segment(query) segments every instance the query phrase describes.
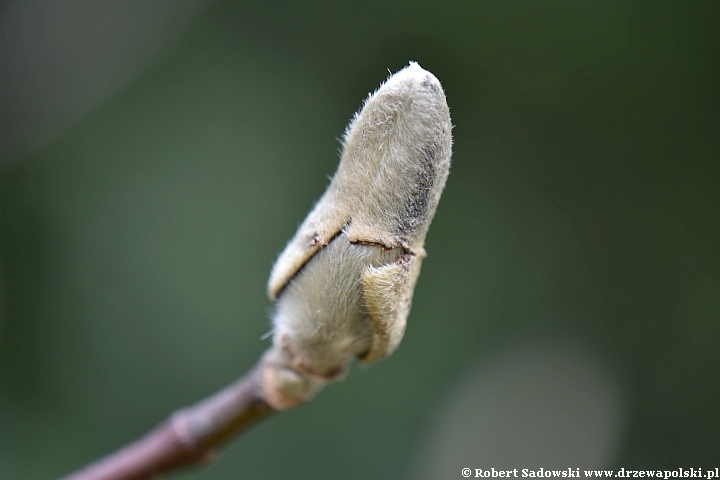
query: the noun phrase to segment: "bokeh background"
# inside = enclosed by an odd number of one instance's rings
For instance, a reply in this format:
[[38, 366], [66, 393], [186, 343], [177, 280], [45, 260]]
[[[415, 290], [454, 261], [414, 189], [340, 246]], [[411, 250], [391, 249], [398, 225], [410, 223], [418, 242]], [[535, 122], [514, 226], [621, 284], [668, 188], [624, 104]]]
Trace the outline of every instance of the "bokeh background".
[[453, 167], [426, 244], [427, 252], [404, 342], [394, 356], [374, 366], [353, 368], [345, 382], [328, 387], [311, 403], [263, 422], [230, 444], [215, 465], [177, 475], [186, 479], [273, 478], [304, 479], [461, 478], [461, 468], [715, 468], [720, 462], [720, 2], [268, 2], [31, 0], [0, 3], [0, 478], [51, 478], [64, 474], [142, 434], [176, 408], [195, 402], [248, 370], [269, 343], [260, 339], [269, 329], [265, 283], [274, 260], [335, 171], [343, 128], [369, 91], [414, 59], [443, 82], [455, 127]]

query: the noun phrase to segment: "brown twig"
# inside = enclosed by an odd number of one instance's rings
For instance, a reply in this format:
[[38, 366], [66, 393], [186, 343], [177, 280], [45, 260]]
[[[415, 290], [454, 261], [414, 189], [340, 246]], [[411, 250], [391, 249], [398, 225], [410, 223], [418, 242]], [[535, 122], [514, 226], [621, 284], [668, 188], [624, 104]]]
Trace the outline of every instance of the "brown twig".
[[134, 480], [151, 478], [182, 467], [208, 462], [214, 458], [214, 449], [233, 436], [276, 411], [265, 399], [263, 376], [267, 366], [268, 354], [247, 374], [224, 389], [194, 405], [174, 412], [167, 420], [143, 437], [113, 453], [63, 478], [63, 480]]
[[326, 384], [334, 379], [316, 378], [295, 368], [292, 353], [283, 347], [273, 346], [263, 355], [258, 363], [244, 376], [224, 389], [192, 406], [174, 412], [169, 419], [143, 437], [111, 454], [65, 477], [60, 480], [138, 480], [152, 478], [179, 468], [208, 462], [214, 460], [214, 450], [232, 437], [244, 431], [251, 425], [275, 412], [295, 407], [307, 401]]

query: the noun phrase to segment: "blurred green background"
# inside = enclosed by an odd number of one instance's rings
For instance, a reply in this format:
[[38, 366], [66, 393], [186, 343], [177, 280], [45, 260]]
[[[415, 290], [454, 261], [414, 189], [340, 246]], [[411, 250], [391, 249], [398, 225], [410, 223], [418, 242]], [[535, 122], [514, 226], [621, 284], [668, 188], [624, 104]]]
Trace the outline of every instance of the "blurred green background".
[[346, 381], [328, 387], [311, 403], [263, 422], [230, 444], [213, 466], [177, 475], [189, 479], [250, 478], [461, 478], [461, 468], [715, 468], [720, 462], [720, 2], [172, 2], [34, 2], [0, 3], [0, 478], [50, 478], [64, 474], [142, 434], [174, 410], [217, 390], [248, 369], [270, 343], [259, 338], [270, 329], [265, 284], [273, 261], [323, 190], [336, 166], [343, 128], [369, 92], [412, 59], [434, 73], [445, 87], [455, 128], [453, 167], [426, 244], [427, 253], [403, 344], [390, 359], [368, 367], [353, 367]]

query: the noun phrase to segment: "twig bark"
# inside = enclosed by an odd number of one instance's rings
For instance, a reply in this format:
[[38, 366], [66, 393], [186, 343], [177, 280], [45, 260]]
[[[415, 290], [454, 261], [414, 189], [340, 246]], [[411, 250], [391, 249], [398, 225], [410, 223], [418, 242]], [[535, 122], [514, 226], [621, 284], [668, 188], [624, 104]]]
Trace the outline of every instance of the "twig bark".
[[192, 406], [176, 411], [164, 422], [143, 437], [113, 453], [67, 476], [62, 480], [136, 480], [152, 478], [179, 468], [211, 461], [214, 457], [214, 450], [231, 437], [243, 431], [253, 424], [277, 411], [266, 401], [264, 385], [269, 356], [267, 353], [253, 369], [234, 383], [213, 395]]
[[192, 406], [176, 411], [164, 422], [143, 437], [111, 454], [68, 475], [60, 480], [138, 480], [152, 478], [183, 467], [206, 463], [214, 459], [214, 451], [229, 439], [245, 430], [253, 424], [275, 412], [295, 407], [309, 400], [326, 384], [334, 379], [318, 378], [296, 368], [292, 352], [281, 346], [273, 346], [263, 355], [258, 363], [244, 376], [229, 386]]

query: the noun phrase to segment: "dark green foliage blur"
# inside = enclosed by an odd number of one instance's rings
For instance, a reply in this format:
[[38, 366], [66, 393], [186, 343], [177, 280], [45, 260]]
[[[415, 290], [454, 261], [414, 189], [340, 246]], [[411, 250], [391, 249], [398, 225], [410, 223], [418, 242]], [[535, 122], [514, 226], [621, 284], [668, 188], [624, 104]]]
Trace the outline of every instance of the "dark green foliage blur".
[[[622, 420], [606, 468], [715, 468], [720, 461], [720, 2], [241, 2], [219, 1], [200, 9], [185, 30], [122, 88], [52, 138], [0, 170], [0, 478], [48, 478], [62, 475], [140, 435], [177, 408], [199, 400], [245, 372], [266, 348], [271, 306], [264, 289], [273, 262], [335, 170], [344, 126], [370, 91], [412, 59], [435, 74], [445, 87], [455, 129], [452, 171], [427, 240], [425, 260], [403, 344], [390, 359], [366, 368], [354, 366], [345, 381], [327, 388], [310, 404], [267, 420], [230, 444], [213, 466], [180, 474], [179, 478], [410, 478], [417, 475], [449, 392], [492, 353], [539, 339], [570, 339], [600, 360], [618, 387]], [[459, 464], [446, 478], [460, 478], [460, 468], [482, 466]]]

